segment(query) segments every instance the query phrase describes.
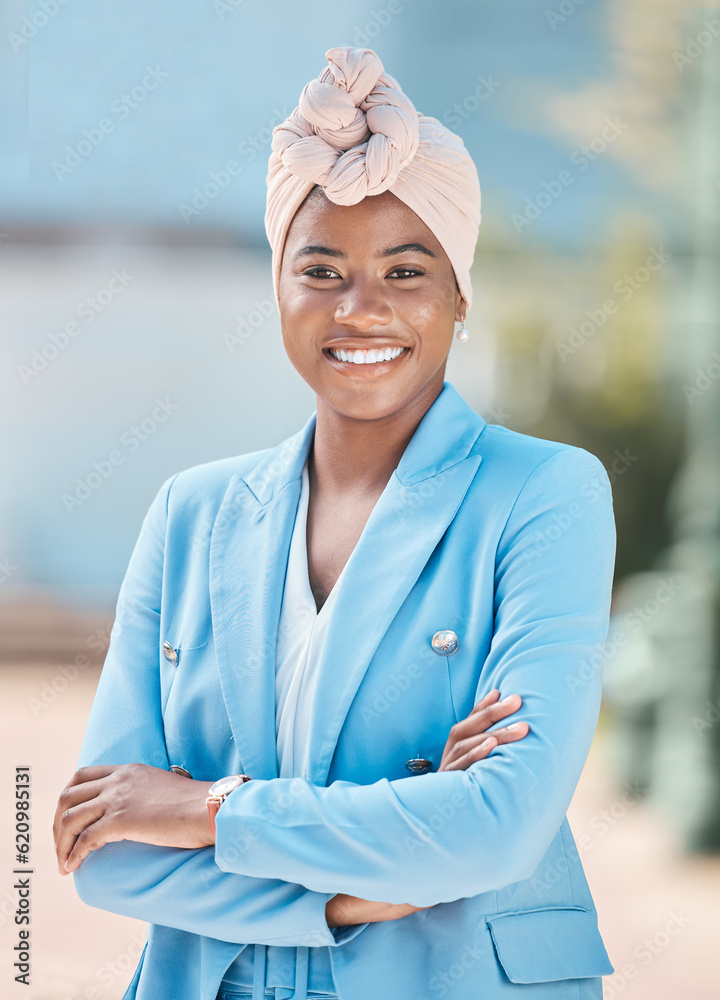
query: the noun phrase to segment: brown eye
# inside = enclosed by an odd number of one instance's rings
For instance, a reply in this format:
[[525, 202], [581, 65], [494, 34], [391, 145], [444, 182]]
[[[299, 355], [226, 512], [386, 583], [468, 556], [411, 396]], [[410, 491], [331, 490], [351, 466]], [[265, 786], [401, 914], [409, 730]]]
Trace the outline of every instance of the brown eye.
[[303, 272], [305, 275], [323, 280], [327, 278], [339, 277], [337, 273], [328, 268], [317, 266], [318, 267], [311, 268]]
[[399, 274], [402, 280], [406, 280], [414, 277], [421, 276], [425, 273], [423, 271], [415, 268], [403, 267], [397, 267], [390, 274]]

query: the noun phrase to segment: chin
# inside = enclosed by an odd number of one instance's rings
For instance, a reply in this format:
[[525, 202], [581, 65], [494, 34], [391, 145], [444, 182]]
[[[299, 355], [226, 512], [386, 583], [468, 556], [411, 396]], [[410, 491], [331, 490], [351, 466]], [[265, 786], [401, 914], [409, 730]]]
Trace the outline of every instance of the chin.
[[384, 385], [368, 383], [358, 383], [346, 389], [335, 386], [324, 386], [315, 388], [316, 396], [327, 406], [349, 419], [373, 421], [389, 417], [401, 410], [413, 400], [421, 388], [404, 385]]

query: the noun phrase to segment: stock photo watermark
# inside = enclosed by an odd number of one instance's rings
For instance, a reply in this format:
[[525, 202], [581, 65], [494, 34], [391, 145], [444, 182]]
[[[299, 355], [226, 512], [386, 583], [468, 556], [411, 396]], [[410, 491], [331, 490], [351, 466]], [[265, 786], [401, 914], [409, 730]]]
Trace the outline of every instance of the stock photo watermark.
[[623, 793], [610, 804], [597, 812], [587, 823], [592, 833], [574, 834], [574, 846], [570, 844], [566, 846], [565, 853], [553, 862], [548, 860], [544, 865], [539, 866], [530, 883], [532, 889], [539, 892], [553, 888], [564, 876], [568, 875], [570, 867], [568, 857], [577, 861], [595, 847], [597, 843], [619, 824], [647, 794], [648, 789], [638, 783], [623, 782]]
[[705, 19], [703, 23], [703, 28], [694, 36], [686, 37], [684, 51], [673, 50], [672, 57], [679, 74], [681, 73], [698, 58], [704, 54], [720, 35], [720, 20], [716, 19], [711, 20]]
[[[35, 695], [27, 696], [26, 702], [31, 714], [36, 717], [57, 702], [58, 698], [81, 676], [82, 672], [93, 666], [93, 662], [87, 654], [80, 653], [76, 655], [72, 663], [58, 665], [51, 680], [42, 682]], [[123, 631], [119, 622], [111, 623], [104, 628], [97, 629], [85, 639], [87, 647], [97, 655], [105, 653], [109, 647], [111, 641]]]
[[[458, 812], [469, 804], [469, 798], [464, 792], [456, 791], [444, 801], [437, 803], [432, 811], [423, 821], [436, 833], [453, 820]], [[436, 846], [436, 841], [431, 835], [426, 833], [418, 827], [417, 835], [412, 837], [406, 834], [403, 839], [407, 851], [412, 857], [420, 848]]]
[[266, 319], [276, 311], [273, 303], [268, 299], [254, 300], [253, 304], [254, 308], [247, 315], [236, 317], [235, 331], [223, 333], [222, 338], [228, 352], [232, 354], [239, 347], [243, 346], [253, 335], [256, 331], [264, 325]]
[[218, 16], [221, 21], [228, 15], [236, 11], [242, 4], [244, 0], [214, 0], [213, 7]]
[[659, 248], [651, 247], [644, 263], [630, 273], [625, 273], [622, 278], [615, 282], [613, 289], [617, 298], [607, 298], [597, 308], [584, 311], [586, 318], [574, 326], [570, 326], [570, 335], [566, 341], [556, 341], [555, 348], [563, 363], [578, 351], [606, 325], [609, 318], [617, 313], [620, 304], [628, 302], [650, 279], [653, 273], [657, 272], [673, 257], [661, 244]]
[[557, 26], [563, 23], [576, 12], [577, 9], [584, 4], [585, 0], [563, 0], [556, 9], [546, 9], [545, 16], [552, 30], [556, 30]]
[[620, 650], [627, 646], [630, 638], [628, 633], [637, 634], [660, 614], [662, 607], [670, 603], [683, 588], [682, 584], [674, 577], [660, 580], [654, 595], [635, 607], [624, 615], [622, 622], [625, 627], [616, 628], [607, 639], [602, 649], [598, 649], [590, 659], [583, 660], [576, 674], [566, 674], [565, 681], [571, 692], [576, 691], [594, 678], [598, 672], [602, 671], [606, 663], [614, 658]]
[[442, 120], [449, 128], [459, 128], [470, 115], [478, 111], [482, 103], [486, 100], [500, 88], [501, 84], [493, 78], [491, 73], [488, 77], [482, 75], [478, 76], [476, 85], [471, 93], [466, 96], [462, 101], [456, 102], [446, 111], [442, 115]]
[[[552, 523], [543, 529], [537, 529], [523, 550], [523, 559], [528, 564], [549, 550], [573, 525], [584, 513], [589, 505], [593, 504], [604, 494], [610, 490], [609, 472], [607, 479], [598, 478], [584, 483], [579, 493], [587, 503], [574, 501], [553, 512], [550, 517]], [[611, 469], [614, 476], [621, 474], [637, 459], [626, 450], [625, 455], [616, 450], [616, 458]]]
[[525, 205], [524, 213], [512, 213], [511, 220], [515, 229], [518, 234], [535, 221], [554, 203], [561, 197], [568, 187], [574, 183], [577, 174], [582, 173], [608, 149], [629, 126], [617, 117], [605, 119], [605, 125], [600, 134], [570, 154], [569, 160], [575, 170], [565, 169], [559, 172], [556, 178], [543, 182], [535, 198], [527, 197]]
[[[216, 857], [220, 863], [231, 865], [239, 860], [253, 842], [261, 837], [261, 828], [245, 817], [242, 829], [230, 834], [225, 833], [222, 813], [219, 813], [217, 823]], [[285, 815], [296, 806], [299, 799], [305, 797], [307, 783], [305, 779], [295, 777], [274, 779], [278, 782], [278, 790], [259, 812], [259, 819], [276, 823], [281, 816]]]
[[485, 926], [483, 922], [479, 927], [473, 942], [466, 944], [460, 953], [455, 956], [456, 960], [445, 969], [430, 978], [427, 986], [440, 997], [442, 997], [463, 978], [468, 970], [487, 957], [487, 942], [485, 936]]
[[370, 42], [378, 37], [391, 22], [393, 17], [403, 12], [413, 0], [389, 0], [385, 7], [371, 10], [369, 20], [363, 25], [356, 27], [353, 37], [353, 44], [357, 47], [370, 47]]
[[720, 380], [720, 353], [714, 352], [709, 363], [703, 368], [697, 368], [695, 382], [691, 385], [687, 383], [682, 384], [682, 390], [688, 404], [692, 405]]
[[180, 214], [186, 224], [202, 212], [231, 185], [233, 181], [242, 174], [245, 165], [251, 163], [271, 145], [273, 127], [282, 122], [291, 114], [285, 109], [281, 110], [274, 108], [270, 123], [255, 134], [247, 137], [236, 146], [236, 151], [244, 162], [231, 158], [219, 169], [208, 172], [208, 179], [201, 185], [193, 188], [188, 200], [179, 203], [177, 207]]
[[[59, 331], [49, 334], [46, 342], [33, 350], [28, 364], [17, 365], [16, 370], [25, 387], [43, 371], [84, 331], [76, 320], [70, 320]], [[77, 304], [75, 312], [84, 322], [85, 328], [89, 325], [123, 293], [135, 276], [129, 273], [126, 268], [112, 270], [110, 278], [103, 287]]]
[[70, 993], [54, 994], [54, 1000], [99, 1000], [107, 990], [116, 985], [120, 979], [127, 980], [128, 974], [136, 967], [145, 947], [146, 937], [144, 932], [134, 931], [125, 950], [121, 951], [112, 959], [106, 961], [96, 969], [94, 978], [98, 983], [85, 986], [80, 993], [74, 990]]
[[68, 514], [72, 515], [77, 507], [81, 506], [114, 475], [116, 469], [123, 465], [129, 455], [135, 453], [143, 443], [155, 434], [161, 425], [165, 423], [170, 415], [179, 409], [179, 404], [173, 403], [169, 397], [162, 399], [158, 397], [155, 401], [157, 405], [150, 414], [121, 434], [119, 441], [121, 448], [114, 449], [103, 458], [92, 462], [92, 470], [83, 478], [78, 476], [75, 481], [76, 485], [73, 493], [63, 493], [60, 498]]
[[489, 409], [483, 409], [481, 415], [487, 424], [495, 425], [508, 426], [508, 423], [512, 417], [512, 413], [501, 404]]
[[385, 685], [381, 691], [376, 691], [373, 695], [370, 707], [363, 706], [361, 714], [364, 724], [371, 724], [384, 714], [413, 686], [414, 682], [426, 675], [426, 668], [430, 674], [437, 670], [437, 657], [429, 645], [422, 645], [417, 654], [424, 663], [412, 662], [390, 674]]
[[125, 121], [170, 74], [157, 66], [153, 67], [147, 66], [146, 71], [140, 82], [135, 85], [127, 92], [123, 92], [110, 103], [110, 111], [115, 118], [104, 117], [94, 126], [82, 130], [82, 137], [74, 144], [68, 143], [65, 147], [65, 155], [63, 160], [56, 159], [51, 162], [51, 167], [58, 181], [61, 182], [70, 175], [99, 147], [104, 143], [107, 137], [115, 131], [117, 123]]
[[[664, 925], [650, 936], [645, 938], [634, 947], [633, 954], [641, 966], [647, 966], [670, 945], [673, 939], [683, 932], [693, 919], [682, 909], [672, 909], [668, 914]], [[632, 980], [636, 979], [641, 970], [635, 962], [627, 962], [618, 970], [603, 980], [603, 1000], [612, 1000], [622, 992]]]
[[9, 557], [5, 557], [0, 563], [0, 584], [4, 583], [11, 577], [13, 573], [17, 571], [18, 567], [11, 562]]
[[29, 17], [23, 17], [20, 27], [17, 32], [9, 32], [6, 37], [14, 53], [18, 53], [22, 49], [29, 44], [30, 40], [36, 37], [39, 32], [50, 23], [71, 0], [40, 0], [37, 10]]
[[700, 738], [704, 737], [706, 730], [712, 729], [720, 720], [720, 696], [714, 703], [707, 699], [704, 704], [705, 711], [703, 717], [693, 716], [691, 721], [696, 733]]

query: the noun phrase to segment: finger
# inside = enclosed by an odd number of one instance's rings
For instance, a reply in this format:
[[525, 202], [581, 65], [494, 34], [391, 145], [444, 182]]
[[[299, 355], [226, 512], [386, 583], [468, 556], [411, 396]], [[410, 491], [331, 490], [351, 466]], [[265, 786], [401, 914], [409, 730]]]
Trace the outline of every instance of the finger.
[[495, 729], [489, 734], [497, 739], [499, 743], [503, 744], [517, 741], [525, 737], [528, 733], [530, 728], [527, 722], [521, 721], [511, 723], [507, 726]]
[[493, 688], [475, 704], [480, 705], [490, 703], [496, 700], [500, 697], [500, 692], [498, 688]]
[[[513, 722], [506, 726], [496, 729], [484, 734], [480, 734], [480, 739], [491, 737], [495, 738], [498, 744], [503, 744], [517, 741], [525, 737], [529, 731], [529, 726], [527, 722]], [[460, 752], [465, 752], [472, 748], [478, 737], [463, 741], [465, 745], [460, 747]]]
[[72, 808], [82, 803], [97, 797], [104, 788], [104, 783], [99, 779], [87, 781], [78, 785], [69, 785], [60, 793], [53, 820], [53, 838], [56, 845], [63, 814]]
[[490, 727], [505, 720], [520, 710], [522, 706], [522, 700], [519, 695], [511, 695], [479, 712], [475, 715], [468, 716], [468, 726], [471, 733], [480, 733], [488, 731]]
[[479, 734], [458, 742], [449, 756], [449, 760], [455, 765], [459, 759], [472, 752], [489, 738], [493, 738], [496, 745], [517, 741], [525, 737], [529, 731], [529, 725], [525, 722], [515, 722], [486, 734]]
[[88, 803], [83, 803], [65, 811], [62, 816], [56, 847], [56, 852], [59, 874], [66, 874], [65, 864], [74, 847], [77, 839], [87, 827], [95, 823], [104, 815], [105, 808], [96, 797]]
[[477, 703], [469, 714], [468, 719], [474, 715], [499, 713], [498, 718], [517, 710], [522, 705], [522, 700], [519, 694], [511, 694], [502, 699], [499, 698], [499, 691], [497, 697], [487, 704], [484, 699]]
[[480, 753], [484, 757], [499, 743], [491, 733], [463, 741], [462, 744], [457, 744], [453, 749], [452, 753], [447, 756], [439, 770], [463, 769], [468, 765], [459, 766], [461, 760], [474, 759], [471, 755]]
[[494, 724], [505, 719], [519, 710], [522, 705], [522, 700], [519, 695], [513, 694], [502, 700], [486, 706], [479, 702], [467, 718], [454, 725], [454, 735], [456, 739], [462, 739], [485, 732]]
[[479, 760], [485, 759], [498, 744], [497, 740], [494, 737], [490, 736], [483, 739], [481, 743], [472, 747], [459, 757], [444, 766], [444, 770], [466, 770], [473, 763]]
[[106, 776], [117, 770], [119, 765], [90, 765], [79, 768], [75, 771], [67, 787], [69, 788], [82, 783], [95, 780]]
[[489, 706], [490, 705], [497, 702], [500, 697], [500, 691], [494, 688], [478, 701], [471, 711], [471, 714], [476, 711]]
[[111, 836], [110, 827], [100, 820], [91, 824], [84, 829], [76, 839], [72, 848], [64, 863], [61, 874], [70, 874], [76, 870], [92, 850], [98, 849], [111, 840], [118, 839]]
[[60, 816], [63, 811], [80, 799], [75, 798], [71, 802], [68, 797], [71, 789], [75, 788], [107, 776], [117, 769], [118, 765], [93, 765], [79, 768], [75, 771], [67, 785], [60, 794], [53, 821], [53, 835], [55, 839]]

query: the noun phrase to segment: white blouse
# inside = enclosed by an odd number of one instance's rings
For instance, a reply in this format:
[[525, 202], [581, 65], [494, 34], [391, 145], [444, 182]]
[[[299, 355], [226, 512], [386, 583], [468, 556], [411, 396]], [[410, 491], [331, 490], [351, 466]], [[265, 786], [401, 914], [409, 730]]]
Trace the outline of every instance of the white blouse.
[[319, 612], [310, 586], [307, 553], [307, 518], [310, 492], [307, 462], [302, 470], [302, 486], [290, 549], [279, 624], [276, 651], [276, 728], [278, 777], [307, 777], [309, 733], [316, 683], [318, 661], [333, 604], [346, 569], [347, 563]]
[[[302, 471], [302, 486], [291, 540], [278, 629], [276, 653], [276, 728], [278, 777], [307, 777], [309, 732], [312, 716], [318, 660], [333, 605], [349, 561], [344, 568], [319, 612], [310, 586], [307, 553], [307, 520], [310, 488], [307, 462]], [[265, 986], [270, 990], [276, 989], [276, 998], [304, 994], [305, 983], [309, 997], [336, 997], [328, 946], [308, 948], [308, 963], [302, 962], [302, 971], [295, 964], [297, 953], [294, 948], [268, 946]], [[259, 972], [255, 967], [256, 946], [248, 945], [226, 972], [222, 985], [251, 987]]]

